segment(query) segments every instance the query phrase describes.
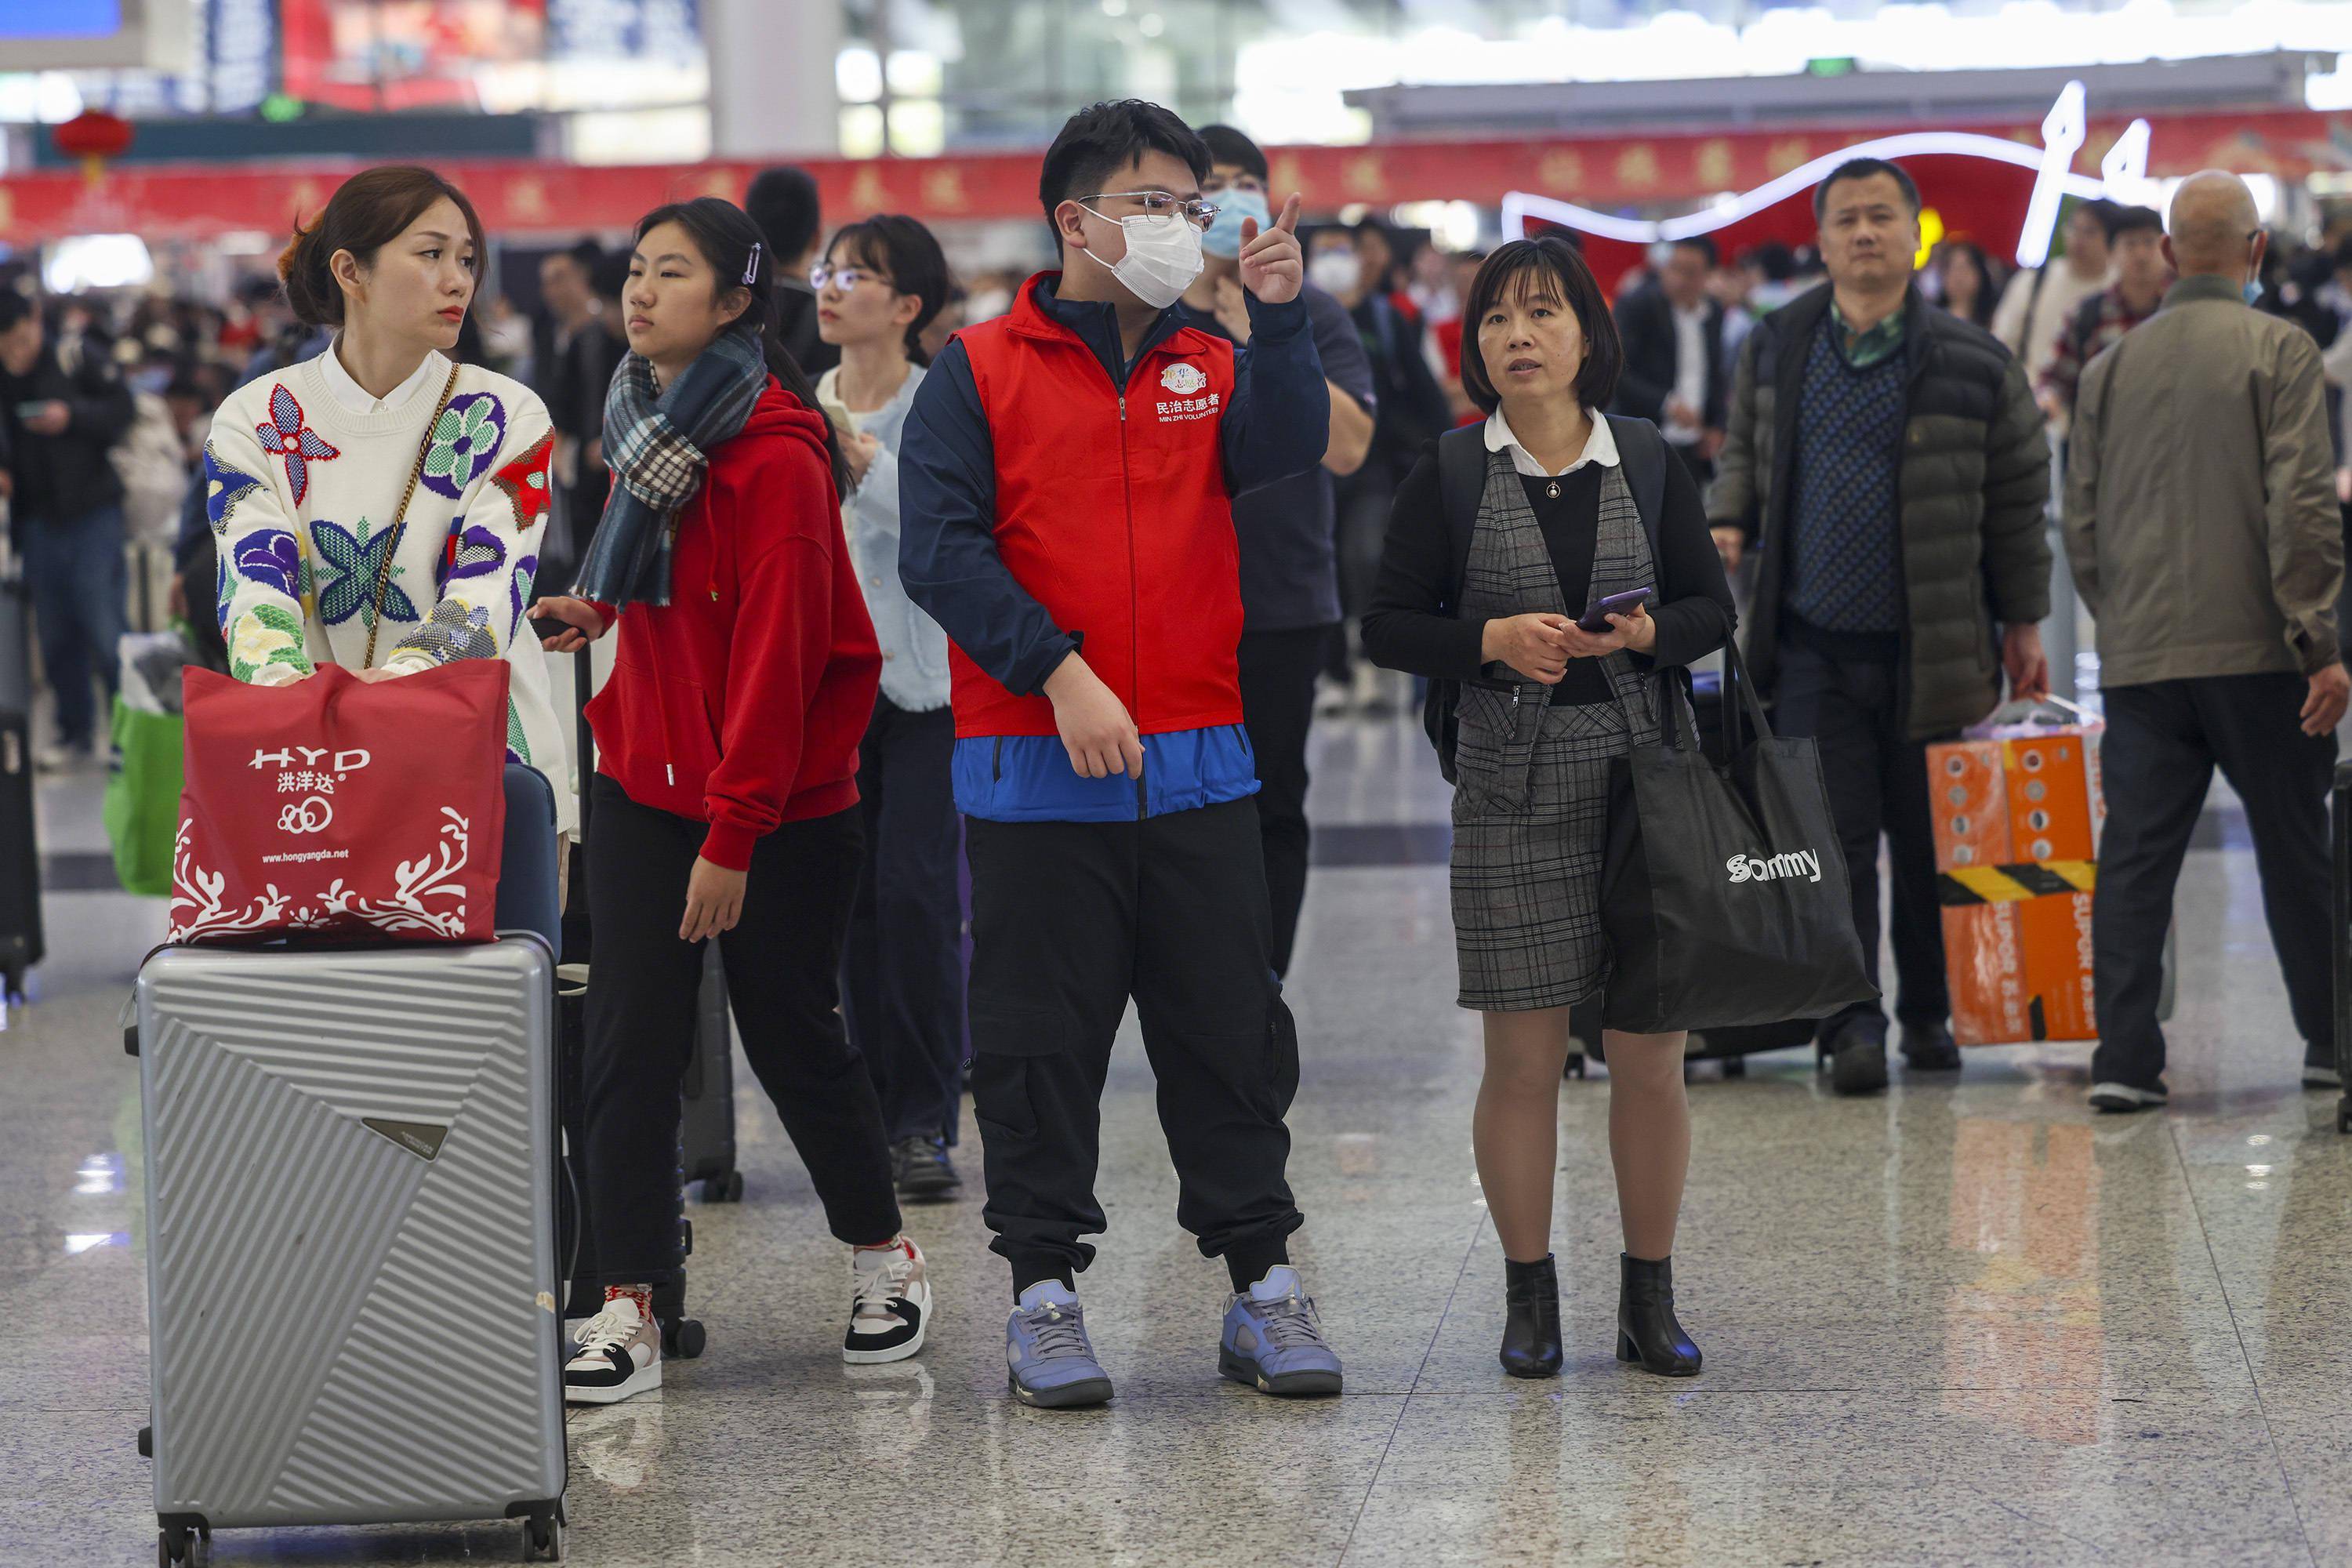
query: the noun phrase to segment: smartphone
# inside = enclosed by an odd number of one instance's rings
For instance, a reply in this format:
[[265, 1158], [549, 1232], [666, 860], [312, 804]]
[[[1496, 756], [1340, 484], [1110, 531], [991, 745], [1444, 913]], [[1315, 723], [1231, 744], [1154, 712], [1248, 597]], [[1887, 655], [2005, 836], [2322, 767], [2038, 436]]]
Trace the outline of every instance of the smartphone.
[[16, 417], [28, 421], [43, 414], [48, 406], [48, 399], [37, 399], [17, 403], [15, 407]]
[[571, 623], [556, 616], [530, 616], [529, 624], [535, 634], [543, 641], [575, 629]]
[[1599, 599], [1590, 606], [1577, 624], [1579, 629], [1591, 635], [1604, 635], [1612, 629], [1607, 616], [1630, 614], [1636, 605], [1644, 604], [1651, 596], [1650, 589], [1637, 589]]

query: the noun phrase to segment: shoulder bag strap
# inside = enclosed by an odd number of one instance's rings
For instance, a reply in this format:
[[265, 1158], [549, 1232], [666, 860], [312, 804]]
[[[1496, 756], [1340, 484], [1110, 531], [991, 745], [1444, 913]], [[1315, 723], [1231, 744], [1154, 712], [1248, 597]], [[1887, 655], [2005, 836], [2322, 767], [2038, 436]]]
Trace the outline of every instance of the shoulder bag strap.
[[1660, 535], [1666, 451], [1663, 435], [1653, 422], [1639, 417], [1610, 415], [1609, 419], [1627, 482], [1650, 542], [1654, 562], [1663, 569]]
[[383, 551], [373, 592], [373, 607], [362, 669], [372, 668], [393, 564], [404, 531], [405, 515], [421, 477], [422, 467], [429, 452], [440, 417], [446, 409], [462, 367], [453, 363], [432, 416], [427, 423], [393, 523], [393, 539]]
[[1739, 717], [1745, 715], [1754, 740], [1773, 739], [1774, 733], [1748, 672], [1735, 636], [1725, 642], [1720, 722], [1724, 746], [1723, 756], [1735, 759], [1741, 752]]

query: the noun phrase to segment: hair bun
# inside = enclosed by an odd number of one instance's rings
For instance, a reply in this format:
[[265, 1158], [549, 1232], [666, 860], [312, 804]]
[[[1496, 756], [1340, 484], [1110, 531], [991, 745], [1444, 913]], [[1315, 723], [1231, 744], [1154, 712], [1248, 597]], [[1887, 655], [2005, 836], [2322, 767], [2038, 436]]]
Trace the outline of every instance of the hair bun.
[[297, 219], [289, 240], [277, 258], [276, 270], [281, 282], [290, 283], [298, 268], [303, 264], [305, 245], [318, 233], [320, 220], [315, 218], [307, 226]]

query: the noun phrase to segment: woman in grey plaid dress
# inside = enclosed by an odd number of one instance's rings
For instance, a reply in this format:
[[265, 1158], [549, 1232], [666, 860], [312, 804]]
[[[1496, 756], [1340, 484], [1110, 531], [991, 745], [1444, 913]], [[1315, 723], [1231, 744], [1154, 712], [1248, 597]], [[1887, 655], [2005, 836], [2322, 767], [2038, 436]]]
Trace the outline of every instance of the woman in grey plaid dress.
[[[1375, 663], [1459, 684], [1452, 881], [1463, 1005], [1484, 1014], [1486, 1065], [1473, 1124], [1477, 1171], [1507, 1262], [1503, 1367], [1516, 1376], [1555, 1375], [1563, 1359], [1549, 1230], [1557, 1153], [1557, 1099], [1570, 1044], [1568, 1009], [1603, 992], [1612, 964], [1600, 907], [1613, 760], [1660, 738], [1659, 702], [1685, 703], [1679, 668], [1723, 645], [1733, 628], [1732, 599], [1694, 480], [1647, 421], [1602, 417], [1623, 359], [1614, 323], [1589, 268], [1566, 241], [1551, 237], [1504, 245], [1480, 268], [1465, 307], [1461, 379], [1488, 421], [1442, 438], [1399, 489], [1363, 641]], [[1623, 1224], [1618, 1356], [1663, 1375], [1696, 1374], [1702, 1357], [1674, 1315], [1670, 1259], [1690, 1144], [1680, 1036], [1607, 1032], [1612, 1148]], [[1591, 634], [1576, 624], [1604, 597], [1640, 590], [1649, 596]]]

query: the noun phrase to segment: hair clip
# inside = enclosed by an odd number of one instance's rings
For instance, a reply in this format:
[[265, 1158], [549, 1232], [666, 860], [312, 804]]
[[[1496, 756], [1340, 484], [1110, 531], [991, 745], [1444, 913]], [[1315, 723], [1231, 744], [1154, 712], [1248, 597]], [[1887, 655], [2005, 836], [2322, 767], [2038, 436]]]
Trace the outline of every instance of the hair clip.
[[754, 282], [763, 243], [755, 240], [750, 250], [746, 267], [741, 281], [747, 286]]

